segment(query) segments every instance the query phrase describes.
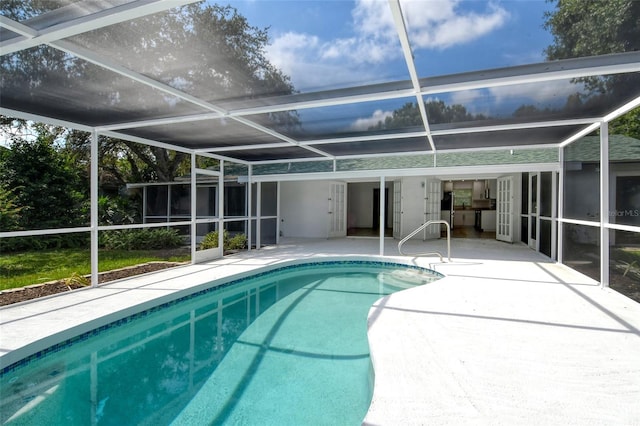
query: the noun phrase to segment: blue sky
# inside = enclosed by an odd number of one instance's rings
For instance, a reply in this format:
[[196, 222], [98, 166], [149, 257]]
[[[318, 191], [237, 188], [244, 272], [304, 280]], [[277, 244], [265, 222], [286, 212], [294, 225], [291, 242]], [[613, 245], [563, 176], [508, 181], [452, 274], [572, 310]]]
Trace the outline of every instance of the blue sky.
[[[269, 59], [291, 77], [296, 89], [303, 91], [317, 90], [408, 78], [405, 62], [401, 55], [395, 29], [391, 25], [391, 14], [387, 0], [362, 0], [294, 1], [254, 0], [231, 3], [256, 27], [270, 27], [271, 43], [268, 50]], [[543, 50], [552, 42], [552, 38], [543, 28], [543, 13], [553, 6], [543, 0], [519, 0], [499, 1], [420, 0], [400, 2], [408, 20], [408, 28], [419, 74], [422, 77], [544, 61]]]
[[[393, 22], [387, 0], [361, 0], [295, 1], [253, 0], [232, 3], [248, 20], [251, 25], [269, 28], [271, 43], [267, 51], [270, 61], [290, 76], [296, 89], [303, 92], [410, 79]], [[552, 37], [543, 27], [545, 12], [554, 6], [543, 0], [413, 0], [401, 0], [419, 77], [425, 77], [540, 62], [544, 61], [544, 49], [552, 43]], [[565, 82], [561, 85], [502, 87], [481, 91], [468, 91], [434, 96], [448, 103], [462, 103], [470, 112], [488, 114], [487, 102], [490, 98], [493, 106], [502, 104], [507, 115], [513, 111], [513, 105], [534, 104], [542, 108], [549, 106], [545, 101], [564, 102], [568, 93], [562, 91], [576, 90]], [[413, 99], [402, 99], [378, 104], [353, 106], [358, 112], [337, 108], [301, 112], [303, 122], [321, 132], [327, 123], [343, 123], [343, 130], [363, 130], [390, 115], [394, 109]], [[319, 119], [318, 114], [325, 116], [325, 120]]]
[[[269, 27], [271, 42], [266, 51], [270, 61], [291, 78], [296, 90], [306, 92], [410, 79], [392, 19], [388, 0], [228, 0], [247, 19], [250, 25], [262, 28]], [[401, 6], [408, 21], [408, 29], [419, 76], [424, 77], [539, 62], [544, 61], [544, 49], [552, 43], [552, 37], [543, 27], [543, 14], [554, 5], [542, 0], [401, 0]], [[406, 102], [415, 102], [414, 98], [364, 104], [299, 111], [306, 129], [321, 132], [334, 130], [353, 131], [365, 130], [391, 114]], [[560, 85], [504, 87], [481, 91], [469, 91], [435, 95], [448, 103], [463, 103], [471, 113], [486, 113], [487, 100], [504, 106], [505, 110], [524, 103], [535, 103], [544, 109], [549, 99], [561, 103], [569, 93], [562, 92], [572, 88], [564, 82]]]

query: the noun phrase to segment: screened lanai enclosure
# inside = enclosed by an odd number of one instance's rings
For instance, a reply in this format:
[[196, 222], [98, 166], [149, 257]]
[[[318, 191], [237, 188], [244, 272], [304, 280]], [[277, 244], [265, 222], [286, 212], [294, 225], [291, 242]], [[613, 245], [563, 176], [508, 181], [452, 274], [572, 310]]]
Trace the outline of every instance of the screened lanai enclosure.
[[[383, 238], [401, 239], [427, 220], [446, 219], [454, 229], [472, 229], [508, 244], [524, 244], [607, 285], [624, 279], [633, 293], [640, 287], [640, 268], [635, 260], [640, 246], [640, 140], [609, 127], [610, 122], [640, 106], [640, 47], [632, 32], [621, 32], [622, 43], [593, 54], [567, 52], [563, 59], [544, 58], [542, 51], [554, 40], [519, 30], [517, 20], [534, 13], [525, 8], [554, 8], [555, 2], [462, 3], [472, 10], [463, 13], [457, 2], [443, 2], [439, 14], [427, 3], [396, 0], [369, 2], [229, 2], [230, 6], [184, 0], [5, 1], [0, 12], [0, 115], [88, 133], [90, 163], [77, 166], [90, 170], [90, 214], [84, 224], [67, 228], [0, 230], [1, 239], [75, 233], [89, 236], [93, 285], [97, 285], [100, 235], [111, 230], [168, 227], [180, 230], [194, 263], [223, 256], [223, 232], [218, 232], [218, 249], [199, 250], [204, 235], [221, 229], [247, 235], [249, 251], [288, 237], [345, 238], [364, 228], [380, 241], [380, 254], [384, 254]], [[158, 162], [180, 156], [183, 166], [165, 177], [153, 176], [114, 187], [102, 163], [114, 141], [123, 141], [130, 150], [152, 149]], [[100, 222], [98, 200], [104, 193], [136, 200], [140, 214], [128, 223], [111, 224]], [[436, 227], [415, 236], [425, 241], [442, 236]], [[490, 32], [513, 27], [512, 33], [488, 40]], [[487, 44], [464, 39], [487, 37]]]

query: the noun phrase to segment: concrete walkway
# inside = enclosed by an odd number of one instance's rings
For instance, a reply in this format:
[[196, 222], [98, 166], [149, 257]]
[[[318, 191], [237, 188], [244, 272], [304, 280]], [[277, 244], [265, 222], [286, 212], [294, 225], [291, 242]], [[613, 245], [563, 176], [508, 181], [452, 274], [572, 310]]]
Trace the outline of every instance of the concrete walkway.
[[[441, 263], [437, 257], [398, 257], [394, 259], [436, 269], [447, 277], [433, 283], [394, 294], [378, 301], [369, 312], [369, 337], [375, 372], [374, 397], [364, 425], [474, 424], [567, 424], [640, 425], [640, 304], [610, 290], [600, 288], [597, 283], [524, 247], [490, 240], [452, 240], [452, 262]], [[214, 279], [222, 280], [293, 259], [379, 254], [378, 239], [342, 239], [338, 240], [284, 240], [280, 246], [228, 257], [208, 264], [186, 266], [24, 304], [0, 308], [0, 367], [5, 367], [52, 344], [141, 309], [200, 289]], [[421, 252], [446, 249], [444, 241], [426, 243], [408, 242], [406, 252]], [[397, 254], [396, 241], [386, 240], [385, 254]]]

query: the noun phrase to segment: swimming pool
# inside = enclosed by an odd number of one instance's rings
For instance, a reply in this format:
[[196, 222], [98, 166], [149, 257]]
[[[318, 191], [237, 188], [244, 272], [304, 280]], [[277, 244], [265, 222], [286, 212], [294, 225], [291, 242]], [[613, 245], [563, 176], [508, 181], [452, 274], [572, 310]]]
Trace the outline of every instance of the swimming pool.
[[432, 271], [392, 263], [350, 261], [346, 262], [322, 262], [284, 267], [201, 292], [134, 315], [51, 348], [44, 356], [32, 357], [4, 370], [0, 378], [2, 422], [21, 424], [338, 424], [360, 424], [371, 401], [372, 377], [366, 333], [367, 314], [371, 305], [381, 296], [438, 279], [440, 275]]

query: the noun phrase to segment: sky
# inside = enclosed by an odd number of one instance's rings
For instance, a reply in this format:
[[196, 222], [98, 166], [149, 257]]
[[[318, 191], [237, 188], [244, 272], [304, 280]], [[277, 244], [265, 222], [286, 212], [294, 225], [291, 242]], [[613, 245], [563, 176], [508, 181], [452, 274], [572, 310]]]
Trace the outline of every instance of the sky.
[[[391, 16], [390, 8], [386, 0], [356, 0], [294, 1], [255, 0], [230, 3], [248, 18], [250, 24], [261, 28], [268, 27], [271, 41], [267, 51], [269, 60], [291, 77], [296, 89], [306, 91], [345, 87], [366, 81], [371, 83], [409, 78]], [[552, 37], [543, 27], [543, 13], [554, 5], [542, 0], [523, 0], [491, 1], [429, 0], [401, 1], [401, 7], [408, 21], [408, 30], [418, 72], [421, 77], [539, 62], [544, 60], [544, 49], [552, 43]]]
[[[227, 0], [252, 26], [269, 29], [270, 41], [266, 53], [271, 63], [288, 75], [297, 91], [307, 92], [410, 79], [387, 0]], [[552, 36], [543, 28], [544, 12], [553, 8], [553, 4], [543, 0], [400, 0], [419, 77], [425, 77], [540, 62], [544, 62], [544, 49], [552, 43]], [[406, 102], [416, 102], [415, 98], [388, 101], [367, 105], [357, 105], [300, 111], [300, 117], [308, 130], [327, 131], [355, 131], [364, 130], [382, 120]], [[483, 91], [470, 91], [435, 95], [433, 99], [441, 99], [448, 103], [462, 103], [473, 114], [486, 114], [487, 97], [505, 105], [522, 105], [524, 99], [534, 102], [553, 91], [556, 100], [564, 100], [569, 93], [563, 93], [549, 83], [542, 91], [539, 87], [502, 87]]]
[[[306, 92], [410, 79], [387, 0], [347, 0], [303, 1], [252, 0], [231, 3], [254, 27], [268, 28], [271, 39], [267, 51], [268, 59], [290, 77], [296, 90]], [[401, 0], [401, 7], [407, 20], [407, 28], [419, 78], [541, 62], [545, 60], [544, 49], [553, 42], [552, 36], [543, 28], [545, 11], [553, 10], [554, 5], [543, 0]], [[567, 84], [555, 86], [549, 83], [541, 92], [540, 87], [504, 87], [481, 91], [471, 91], [437, 95], [433, 99], [441, 99], [448, 103], [463, 103], [472, 114], [488, 114], [487, 104], [477, 101], [488, 96], [491, 100], [505, 105], [505, 111], [513, 112], [513, 106], [548, 99], [563, 103], [569, 93], [555, 92], [560, 88], [572, 90]], [[343, 131], [365, 130], [391, 114], [393, 110], [414, 99], [401, 99], [366, 108], [353, 108], [353, 112], [338, 108], [300, 112], [307, 131], [316, 124], [319, 134], [326, 123], [342, 126]], [[555, 105], [537, 104], [541, 108]]]

